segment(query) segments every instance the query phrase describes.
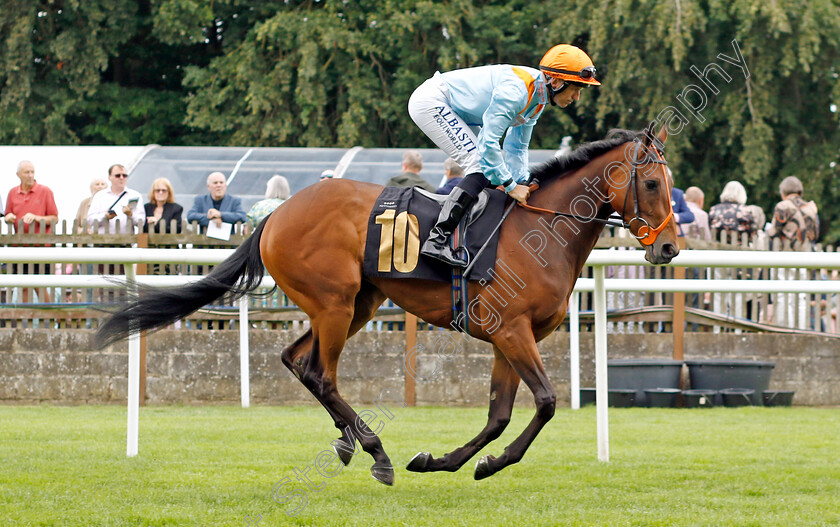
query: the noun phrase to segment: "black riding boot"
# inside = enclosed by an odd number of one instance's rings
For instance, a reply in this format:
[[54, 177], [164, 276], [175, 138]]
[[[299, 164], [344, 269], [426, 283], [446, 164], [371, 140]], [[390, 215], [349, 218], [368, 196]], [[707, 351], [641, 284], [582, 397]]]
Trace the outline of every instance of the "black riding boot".
[[467, 210], [476, 199], [461, 188], [455, 187], [442, 205], [441, 211], [435, 225], [432, 229], [429, 237], [421, 249], [421, 254], [438, 260], [454, 267], [466, 268], [467, 262], [457, 257], [449, 246], [448, 240], [454, 230]]

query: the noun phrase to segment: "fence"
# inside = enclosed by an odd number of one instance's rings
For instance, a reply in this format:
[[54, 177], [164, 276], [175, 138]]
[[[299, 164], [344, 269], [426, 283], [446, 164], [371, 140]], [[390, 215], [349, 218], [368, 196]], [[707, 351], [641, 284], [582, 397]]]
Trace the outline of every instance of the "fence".
[[[613, 333], [669, 333], [674, 331], [673, 320], [688, 321], [687, 331], [739, 332], [757, 330], [772, 330], [774, 326], [834, 334], [838, 333], [837, 315], [840, 310], [840, 296], [827, 294], [707, 292], [675, 297], [672, 292], [608, 292], [609, 331]], [[100, 288], [42, 287], [38, 288], [2, 287], [0, 291], [0, 327], [96, 328], [102, 315], [94, 306], [113, 297], [114, 293]], [[99, 233], [99, 225], [68, 225], [63, 221], [58, 231], [65, 234], [23, 234], [20, 228], [13, 235], [4, 223], [0, 228], [0, 247], [25, 246], [82, 247], [143, 247], [167, 249], [194, 248], [235, 248], [246, 238], [248, 229], [240, 223], [229, 241], [214, 239], [201, 234], [196, 224], [171, 225], [168, 233], [121, 234], [118, 229]], [[673, 278], [684, 274], [689, 279], [838, 280], [837, 270], [815, 268], [797, 269], [746, 267], [688, 269], [628, 265], [606, 267], [606, 278]], [[271, 329], [298, 329], [307, 325], [306, 319], [281, 291], [250, 299], [251, 322], [255, 327]], [[55, 262], [46, 264], [3, 264], [2, 274], [46, 274], [82, 276], [125, 273], [119, 265]], [[215, 328], [235, 329], [239, 307], [224, 299], [184, 319], [176, 329], [191, 330]], [[688, 249], [791, 251], [790, 247], [774, 245], [765, 237], [732, 236], [725, 232], [716, 233], [714, 242], [685, 238]], [[151, 262], [138, 267], [137, 274], [192, 276], [207, 274], [212, 267], [204, 264], [169, 264]], [[639, 249], [638, 242], [622, 229], [606, 229], [595, 248], [632, 251]], [[404, 330], [404, 320], [389, 302], [367, 329]], [[593, 296], [586, 292], [580, 298], [581, 332], [593, 332]], [[813, 252], [835, 252], [835, 248], [816, 245]], [[586, 267], [581, 278], [593, 278], [593, 268]], [[420, 321], [417, 330], [434, 329]], [[558, 330], [569, 331], [567, 320]]]
[[[689, 321], [686, 331], [740, 332], [745, 331], [774, 331], [772, 326], [837, 335], [840, 330], [837, 319], [840, 308], [840, 295], [767, 292], [700, 292], [687, 294], [684, 299], [674, 297], [673, 293], [611, 291], [607, 296], [607, 304], [610, 315], [609, 332], [614, 333], [660, 333], [673, 331], [673, 320]], [[689, 268], [638, 266], [607, 266], [606, 278], [661, 278], [670, 279], [683, 275], [689, 279], [744, 280], [839, 280], [840, 274], [836, 269], [815, 267], [796, 269], [758, 267], [728, 267], [724, 268], [696, 267]], [[736, 234], [725, 231], [713, 231], [713, 242], [687, 237], [684, 248], [703, 250], [795, 252], [789, 242], [782, 244], [761, 233], [749, 236], [745, 233]], [[595, 248], [611, 248], [617, 250], [639, 250], [639, 244], [623, 229], [606, 229]], [[806, 245], [796, 248], [800, 252], [825, 253], [838, 253], [834, 246]], [[588, 313], [594, 309], [592, 295], [582, 295], [581, 310]], [[591, 315], [582, 320], [581, 331], [592, 331]], [[588, 266], [581, 275], [585, 278], [592, 278], [594, 270]]]

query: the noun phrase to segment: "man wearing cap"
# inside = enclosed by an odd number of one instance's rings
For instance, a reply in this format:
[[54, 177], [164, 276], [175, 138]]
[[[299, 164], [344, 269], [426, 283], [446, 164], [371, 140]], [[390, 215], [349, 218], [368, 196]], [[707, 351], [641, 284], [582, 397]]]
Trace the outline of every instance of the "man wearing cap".
[[800, 250], [807, 244], [814, 244], [819, 236], [819, 225], [818, 208], [813, 201], [806, 202], [803, 198], [804, 188], [800, 180], [795, 176], [787, 176], [780, 184], [779, 189], [782, 200], [775, 206], [772, 222], [766, 233], [772, 238], [778, 239], [782, 242], [789, 241], [793, 250]]
[[[420, 253], [459, 268], [467, 265], [449, 248], [448, 240], [455, 227], [482, 190], [490, 184], [500, 186], [514, 199], [524, 202], [530, 194], [526, 184], [529, 175], [528, 148], [534, 126], [548, 103], [563, 108], [579, 99], [582, 88], [588, 85], [599, 85], [592, 60], [582, 49], [562, 43], [550, 49], [541, 60], [539, 69], [523, 66], [493, 65], [436, 73], [415, 90], [407, 104], [410, 116], [426, 135], [462, 167], [466, 176], [452, 191], [443, 205], [437, 221]], [[504, 136], [504, 147], [499, 146]]]

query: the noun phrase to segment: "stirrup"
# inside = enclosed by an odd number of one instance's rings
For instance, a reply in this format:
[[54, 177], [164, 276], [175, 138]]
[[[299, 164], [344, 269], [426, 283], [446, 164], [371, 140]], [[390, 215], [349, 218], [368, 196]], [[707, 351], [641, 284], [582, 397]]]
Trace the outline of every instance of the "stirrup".
[[469, 265], [467, 250], [463, 251], [467, 254], [467, 260], [460, 259], [445, 241], [442, 247], [429, 239], [423, 246], [421, 250], [421, 254], [446, 264], [449, 266], [464, 269]]

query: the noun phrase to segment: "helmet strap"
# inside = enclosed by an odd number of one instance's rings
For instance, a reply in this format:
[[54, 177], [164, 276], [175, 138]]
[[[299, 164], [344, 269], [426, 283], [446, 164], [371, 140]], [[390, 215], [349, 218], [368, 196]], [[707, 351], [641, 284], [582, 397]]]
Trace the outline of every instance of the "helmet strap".
[[549, 101], [552, 106], [557, 106], [554, 100], [554, 98], [565, 90], [569, 85], [569, 83], [565, 81], [562, 84], [559, 89], [554, 89], [549, 79], [546, 83], [546, 87]]

